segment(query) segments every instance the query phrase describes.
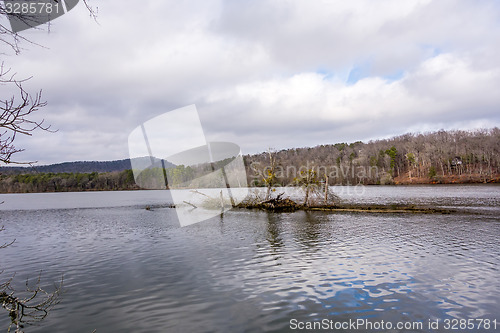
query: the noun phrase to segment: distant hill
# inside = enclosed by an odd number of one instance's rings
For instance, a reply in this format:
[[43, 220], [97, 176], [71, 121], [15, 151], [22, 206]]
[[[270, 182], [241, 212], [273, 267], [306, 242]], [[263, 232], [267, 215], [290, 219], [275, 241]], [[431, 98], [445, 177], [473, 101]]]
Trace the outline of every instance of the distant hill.
[[[378, 140], [368, 142], [340, 143], [318, 146], [310, 148], [284, 149], [275, 153], [277, 163], [275, 176], [278, 183], [284, 185], [292, 184], [303, 177], [307, 170], [312, 170], [318, 180], [324, 181], [327, 175], [330, 185], [383, 184], [403, 184], [500, 182], [500, 128], [467, 131], [459, 130], [421, 133], [410, 133], [388, 139]], [[263, 186], [269, 174], [269, 153], [262, 153], [245, 157], [249, 185]]]
[[[96, 172], [100, 173], [120, 171], [128, 170], [132, 169], [131, 160], [129, 159], [122, 159], [124, 160], [104, 161], [87, 161], [67, 162], [49, 165], [31, 166], [10, 166], [0, 167], [0, 174], [8, 175], [17, 174], [42, 173], [89, 173]], [[145, 167], [150, 164], [150, 157], [144, 157], [142, 158], [137, 158], [133, 159], [135, 167], [140, 166]], [[172, 164], [166, 162], [166, 167], [176, 167]]]
[[[468, 183], [483, 182], [500, 182], [500, 128], [469, 131], [443, 131], [424, 133], [410, 133], [388, 139], [367, 142], [341, 143], [323, 145], [307, 148], [284, 149], [273, 153], [277, 163], [275, 172], [276, 184], [287, 185], [295, 184], [310, 171], [314, 173], [317, 183], [327, 180], [331, 185], [382, 184]], [[123, 173], [119, 178], [125, 179], [121, 186], [126, 188], [130, 187], [133, 179], [132, 168], [142, 170], [149, 168], [151, 172], [164, 166], [159, 159], [154, 158], [153, 167], [149, 156], [139, 158], [100, 162], [69, 162], [42, 166], [26, 167], [0, 167], [0, 183], [4, 183], [5, 191], [17, 191], [14, 183], [39, 183], [39, 176], [50, 173], [47, 177], [64, 178], [70, 175], [54, 175], [63, 173], [74, 174], [107, 173], [90, 189], [99, 188], [109, 189], [113, 180], [104, 178], [111, 177], [110, 173]], [[269, 152], [244, 156], [248, 184], [252, 186], [265, 186], [269, 173]], [[175, 165], [165, 161], [165, 168], [170, 169], [170, 176], [179, 184], [203, 177], [207, 170], [203, 165], [193, 166]], [[84, 190], [90, 188], [77, 179], [75, 187]], [[45, 187], [37, 185], [37, 191], [45, 191]], [[22, 188], [21, 191], [31, 191], [31, 188]], [[18, 177], [22, 174], [36, 177]], [[60, 191], [59, 186], [53, 186], [55, 190]], [[47, 183], [44, 177], [40, 182]], [[85, 179], [82, 175], [74, 177]], [[108, 185], [101, 186], [102, 181]]]
[[0, 173], [4, 174], [47, 173], [62, 173], [66, 172], [71, 173], [88, 173], [97, 172], [101, 173], [105, 172], [122, 171], [129, 169], [131, 169], [131, 164], [130, 159], [122, 159], [124, 160], [106, 161], [89, 161], [67, 162], [48, 165], [20, 167], [0, 167]]

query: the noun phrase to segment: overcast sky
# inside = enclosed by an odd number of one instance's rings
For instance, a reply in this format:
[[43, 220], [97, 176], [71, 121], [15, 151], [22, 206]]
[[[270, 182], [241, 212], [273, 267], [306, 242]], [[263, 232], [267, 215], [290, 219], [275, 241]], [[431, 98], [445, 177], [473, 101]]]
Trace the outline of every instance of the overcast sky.
[[17, 145], [26, 149], [17, 159], [38, 161], [42, 164], [82, 160], [110, 160], [128, 158], [128, 136], [138, 125], [166, 112], [192, 104], [196, 105], [208, 140], [233, 142], [241, 145], [244, 154], [259, 152], [271, 147], [278, 149], [383, 138], [406, 133], [448, 129], [489, 128], [500, 125], [500, 3], [496, 1], [372, 1], [214, 0], [182, 1], [144, 0], [137, 2], [118, 0], [92, 0], [91, 4], [99, 6], [98, 23], [93, 21], [82, 3], [52, 23], [49, 31], [26, 30], [21, 35], [45, 47], [23, 43], [25, 50], [19, 55], [2, 56], [4, 62], [22, 77], [34, 76], [25, 86], [33, 92], [41, 88], [48, 103], [39, 113], [58, 133], [36, 132], [33, 137], [17, 138]]

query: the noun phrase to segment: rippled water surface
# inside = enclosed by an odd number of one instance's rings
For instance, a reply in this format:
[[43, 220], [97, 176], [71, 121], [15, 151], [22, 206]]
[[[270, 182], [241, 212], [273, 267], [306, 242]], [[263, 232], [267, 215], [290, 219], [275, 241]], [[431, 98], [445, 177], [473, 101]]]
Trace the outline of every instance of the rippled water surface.
[[[475, 208], [474, 214], [464, 212], [450, 215], [337, 213], [314, 212], [274, 213], [259, 211], [228, 211], [224, 216], [180, 229], [173, 209], [164, 207], [169, 198], [156, 191], [1, 195], [0, 222], [7, 229], [0, 234], [0, 244], [15, 239], [13, 246], [0, 250], [1, 282], [16, 272], [15, 285], [21, 289], [27, 278], [35, 279], [41, 269], [42, 283], [49, 288], [64, 275], [64, 293], [60, 303], [40, 325], [27, 328], [26, 332], [130, 332], [235, 332], [290, 331], [290, 320], [305, 321], [364, 319], [372, 321], [411, 322], [426, 322], [430, 320], [490, 318], [500, 320], [500, 242], [500, 186], [368, 187], [362, 195], [344, 193], [344, 198], [350, 201], [384, 203], [415, 202], [422, 204]], [[0, 327], [8, 327], [4, 313], [0, 318]], [[144, 209], [145, 205], [154, 205], [152, 210]], [[433, 331], [424, 326], [421, 331]]]

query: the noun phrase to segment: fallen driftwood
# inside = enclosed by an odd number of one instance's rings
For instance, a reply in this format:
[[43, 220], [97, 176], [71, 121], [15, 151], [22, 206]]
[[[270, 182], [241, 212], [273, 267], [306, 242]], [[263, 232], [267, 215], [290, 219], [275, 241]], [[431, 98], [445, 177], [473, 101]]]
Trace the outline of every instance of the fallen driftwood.
[[259, 201], [245, 202], [245, 201], [235, 206], [239, 208], [256, 209], [261, 209], [273, 211], [288, 211], [286, 212], [295, 211], [301, 209], [301, 205], [298, 204], [292, 200], [288, 198], [282, 199], [283, 193], [279, 193], [277, 197], [269, 199], [264, 201], [258, 202]]
[[197, 206], [189, 202], [185, 201], [183, 201], [184, 203], [189, 205], [193, 207], [194, 209], [199, 208]]

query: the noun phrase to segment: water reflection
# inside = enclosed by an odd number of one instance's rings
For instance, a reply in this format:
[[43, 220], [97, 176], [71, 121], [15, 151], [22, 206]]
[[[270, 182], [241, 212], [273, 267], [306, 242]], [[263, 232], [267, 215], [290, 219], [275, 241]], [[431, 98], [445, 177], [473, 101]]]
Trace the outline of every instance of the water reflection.
[[49, 286], [64, 273], [66, 292], [61, 304], [40, 327], [29, 328], [29, 332], [146, 331], [150, 332], [181, 331], [203, 332], [236, 331], [289, 331], [289, 319], [320, 320], [324, 318], [339, 321], [361, 318], [390, 321], [424, 321], [448, 318], [492, 318], [500, 312], [498, 269], [500, 262], [500, 218], [489, 215], [408, 215], [332, 214], [321, 212], [300, 212], [280, 214], [258, 211], [229, 211], [206, 222], [179, 229], [173, 210], [166, 208], [147, 210], [139, 206], [117, 208], [16, 211], [3, 211], [1, 217], [6, 229], [0, 241], [17, 238], [16, 244], [1, 251], [0, 264], [6, 276], [16, 271], [21, 289], [26, 277], [34, 277], [43, 268], [42, 280]]
[[321, 243], [325, 241], [328, 236], [329, 232], [322, 224], [323, 223], [320, 215], [307, 211], [303, 211], [301, 212], [297, 212], [298, 217], [301, 221], [301, 223], [296, 223], [292, 226], [293, 230], [294, 238], [298, 243], [301, 246], [311, 251], [321, 245]]
[[267, 239], [271, 248], [272, 248], [275, 254], [280, 253], [280, 249], [284, 246], [283, 240], [281, 235], [283, 232], [283, 218], [282, 214], [279, 214], [271, 212], [266, 212], [267, 220]]

